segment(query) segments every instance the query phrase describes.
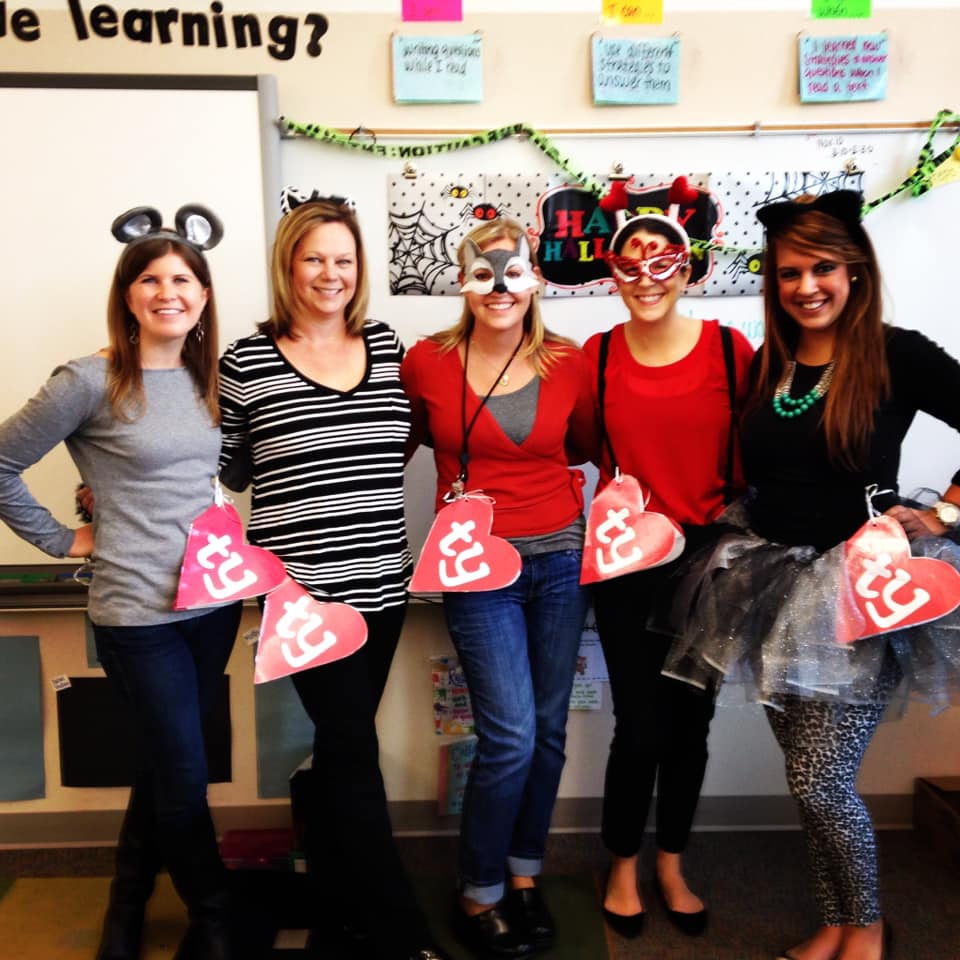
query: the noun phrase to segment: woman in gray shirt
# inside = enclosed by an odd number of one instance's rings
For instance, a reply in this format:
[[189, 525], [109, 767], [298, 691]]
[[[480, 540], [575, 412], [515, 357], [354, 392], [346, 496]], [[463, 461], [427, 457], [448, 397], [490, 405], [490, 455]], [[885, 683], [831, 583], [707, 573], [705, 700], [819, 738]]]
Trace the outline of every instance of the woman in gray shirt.
[[[138, 207], [115, 220], [113, 234], [127, 245], [119, 258], [108, 300], [109, 348], [60, 366], [36, 395], [0, 427], [0, 517], [16, 534], [54, 557], [92, 557], [94, 574], [89, 593], [89, 609], [100, 663], [129, 708], [138, 741], [136, 774], [118, 844], [115, 876], [97, 960], [132, 960], [139, 957], [145, 905], [162, 862], [190, 913], [190, 926], [176, 958], [214, 960], [231, 957], [224, 874], [206, 798], [207, 768], [201, 723], [214, 698], [233, 645], [240, 617], [239, 602], [204, 610], [173, 611], [179, 573], [191, 521], [210, 506], [220, 444], [217, 368], [217, 316], [209, 270], [202, 251], [218, 243], [223, 230], [209, 210], [186, 206], [177, 213], [177, 231], [163, 229], [158, 212]], [[97, 498], [94, 522], [73, 530], [59, 522], [31, 496], [20, 475], [62, 441]]]

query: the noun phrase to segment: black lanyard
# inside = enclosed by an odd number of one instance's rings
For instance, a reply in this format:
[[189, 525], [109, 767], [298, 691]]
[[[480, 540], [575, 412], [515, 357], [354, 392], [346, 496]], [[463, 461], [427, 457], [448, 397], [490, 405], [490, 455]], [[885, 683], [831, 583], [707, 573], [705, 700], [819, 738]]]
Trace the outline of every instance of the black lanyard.
[[461, 402], [461, 420], [463, 439], [459, 458], [460, 472], [451, 487], [455, 495], [460, 496], [465, 491], [468, 474], [469, 450], [469, 437], [479, 416], [496, 387], [517, 355], [525, 338], [522, 336], [505, 364], [480, 402], [468, 425], [466, 415], [466, 404], [468, 384], [467, 374], [469, 358], [470, 336], [465, 340], [465, 348]]

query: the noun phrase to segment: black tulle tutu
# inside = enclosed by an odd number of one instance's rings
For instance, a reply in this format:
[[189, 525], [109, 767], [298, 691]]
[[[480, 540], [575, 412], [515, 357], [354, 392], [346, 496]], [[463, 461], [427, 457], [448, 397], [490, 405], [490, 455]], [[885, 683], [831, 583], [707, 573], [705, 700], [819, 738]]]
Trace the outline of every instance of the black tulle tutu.
[[[960, 609], [934, 622], [849, 643], [836, 642], [837, 599], [842, 581], [843, 543], [821, 554], [809, 546], [786, 546], [767, 541], [748, 530], [746, 510], [737, 503], [721, 519], [733, 525], [714, 544], [695, 553], [677, 571], [669, 607], [657, 611], [653, 626], [676, 637], [662, 672], [708, 690], [726, 682], [741, 682], [748, 700], [775, 705], [781, 694], [848, 703], [876, 703], [885, 661], [895, 657], [904, 677], [897, 696], [927, 702], [934, 713], [960, 700]], [[948, 539], [930, 536], [911, 543], [911, 554], [944, 560], [960, 571], [960, 545]]]

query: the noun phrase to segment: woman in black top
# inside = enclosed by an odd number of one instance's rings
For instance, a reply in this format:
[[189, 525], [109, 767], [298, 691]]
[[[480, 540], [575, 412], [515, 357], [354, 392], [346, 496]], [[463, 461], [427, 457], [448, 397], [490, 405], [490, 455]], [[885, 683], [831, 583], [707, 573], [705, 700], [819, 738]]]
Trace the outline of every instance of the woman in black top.
[[753, 496], [746, 503], [748, 532], [724, 538], [709, 559], [701, 559], [699, 596], [683, 642], [676, 645], [664, 671], [698, 683], [740, 665], [784, 752], [789, 789], [799, 805], [812, 867], [821, 925], [812, 936], [780, 955], [787, 960], [885, 960], [890, 938], [878, 898], [875, 840], [870, 817], [854, 786], [859, 766], [884, 709], [901, 680], [907, 679], [909, 692], [943, 705], [956, 685], [957, 642], [943, 622], [842, 644], [836, 641], [844, 543], [868, 520], [866, 487], [876, 490], [870, 513], [885, 511], [899, 521], [918, 552], [959, 563], [945, 523], [960, 519], [960, 472], [954, 475], [936, 508], [920, 512], [899, 504], [896, 494], [901, 443], [919, 409], [960, 430], [960, 365], [922, 334], [883, 325], [879, 270], [873, 248], [860, 223], [861, 196], [851, 191], [767, 205], [757, 213], [767, 232], [764, 293], [766, 338], [754, 361], [754, 391], [742, 424], [744, 471]]

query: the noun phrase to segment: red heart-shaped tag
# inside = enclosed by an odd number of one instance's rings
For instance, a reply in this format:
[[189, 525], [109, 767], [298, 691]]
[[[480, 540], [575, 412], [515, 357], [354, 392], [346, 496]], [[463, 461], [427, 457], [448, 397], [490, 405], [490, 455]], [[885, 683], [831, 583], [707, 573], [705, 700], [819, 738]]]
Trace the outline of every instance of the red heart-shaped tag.
[[682, 553], [685, 543], [682, 528], [663, 514], [645, 511], [643, 494], [635, 477], [623, 474], [613, 480], [593, 498], [587, 523], [580, 582], [587, 584], [658, 566], [670, 562]]
[[439, 511], [432, 525], [420, 555], [410, 586], [411, 592], [468, 592], [498, 589], [515, 582], [520, 573], [522, 561], [516, 549], [504, 539], [491, 535], [493, 511], [490, 499], [480, 496], [464, 496], [455, 500]]
[[943, 560], [910, 556], [909, 541], [901, 525], [893, 517], [882, 515], [867, 522], [844, 546], [844, 573], [838, 598], [836, 636], [838, 642], [845, 643], [939, 619], [960, 606], [960, 572]]
[[367, 641], [367, 625], [362, 615], [350, 605], [342, 603], [322, 603], [316, 600], [297, 583], [290, 578], [267, 596], [261, 624], [259, 641], [255, 662], [254, 683], [263, 683], [306, 669], [333, 662], [355, 653]]
[[283, 582], [287, 575], [283, 564], [276, 555], [265, 549], [245, 544], [241, 519], [233, 506], [213, 504], [191, 523], [182, 565], [174, 609], [183, 610], [220, 604], [265, 594]]
[[699, 193], [696, 187], [691, 186], [685, 176], [678, 176], [673, 182], [668, 193], [668, 205], [694, 205], [698, 199]]

